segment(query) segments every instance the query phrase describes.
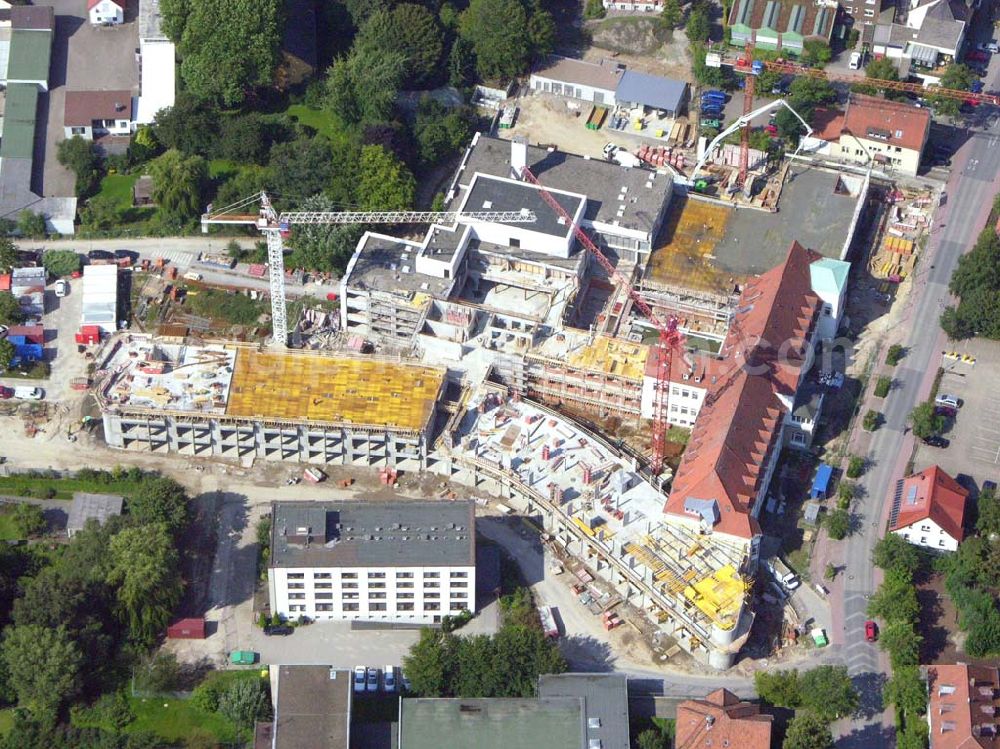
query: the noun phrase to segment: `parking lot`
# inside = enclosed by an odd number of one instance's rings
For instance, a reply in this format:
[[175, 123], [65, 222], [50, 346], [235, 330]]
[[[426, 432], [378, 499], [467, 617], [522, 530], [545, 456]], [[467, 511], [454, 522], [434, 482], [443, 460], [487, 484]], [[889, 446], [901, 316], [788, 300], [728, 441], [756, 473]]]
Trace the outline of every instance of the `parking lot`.
[[945, 370], [938, 392], [956, 395], [963, 402], [955, 417], [949, 420], [944, 436], [951, 442], [947, 448], [937, 448], [920, 444], [913, 464], [916, 471], [936, 463], [964, 484], [979, 487], [987, 480], [1000, 481], [1000, 368], [1000, 342], [975, 339], [956, 347], [957, 353], [975, 356], [975, 365], [970, 365], [954, 359], [942, 357], [941, 366]]

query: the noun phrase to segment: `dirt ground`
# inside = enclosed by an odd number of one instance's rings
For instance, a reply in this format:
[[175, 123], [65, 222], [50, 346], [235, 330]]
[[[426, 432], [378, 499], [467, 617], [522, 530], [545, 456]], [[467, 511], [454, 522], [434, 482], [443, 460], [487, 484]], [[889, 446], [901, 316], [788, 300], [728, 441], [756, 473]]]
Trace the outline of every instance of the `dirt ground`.
[[684, 31], [679, 29], [668, 36], [656, 29], [657, 19], [631, 16], [617, 16], [585, 24], [592, 37], [593, 45], [583, 54], [584, 60], [595, 61], [611, 56], [634, 70], [694, 82], [687, 52], [688, 41]]
[[944, 587], [944, 577], [939, 574], [932, 574], [929, 578], [918, 585], [918, 599], [921, 605], [920, 632], [924, 639], [921, 647], [920, 664], [951, 664], [959, 662], [987, 665], [995, 665], [995, 660], [983, 659], [978, 661], [968, 656], [962, 648], [964, 643], [965, 635], [959, 628], [957, 611]]

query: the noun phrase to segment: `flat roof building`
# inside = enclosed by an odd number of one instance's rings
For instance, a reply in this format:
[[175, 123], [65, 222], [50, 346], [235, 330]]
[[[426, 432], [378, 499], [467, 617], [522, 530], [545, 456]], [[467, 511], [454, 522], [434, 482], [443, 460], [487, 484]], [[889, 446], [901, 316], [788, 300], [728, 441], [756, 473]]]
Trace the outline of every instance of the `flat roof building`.
[[473, 501], [440, 501], [348, 502], [275, 502], [272, 506], [271, 553], [269, 585], [271, 612], [294, 618], [300, 614], [311, 618], [432, 623], [465, 610], [475, 611], [475, 524]]
[[353, 698], [351, 672], [324, 665], [282, 665], [272, 669], [272, 681], [274, 712], [272, 721], [257, 726], [254, 749], [347, 749], [350, 744], [350, 722]]
[[630, 740], [627, 677], [620, 673], [593, 674], [589, 673], [567, 673], [563, 674], [544, 674], [539, 677], [538, 698], [577, 698], [581, 700], [584, 714], [586, 739], [585, 746], [606, 749], [630, 749]]

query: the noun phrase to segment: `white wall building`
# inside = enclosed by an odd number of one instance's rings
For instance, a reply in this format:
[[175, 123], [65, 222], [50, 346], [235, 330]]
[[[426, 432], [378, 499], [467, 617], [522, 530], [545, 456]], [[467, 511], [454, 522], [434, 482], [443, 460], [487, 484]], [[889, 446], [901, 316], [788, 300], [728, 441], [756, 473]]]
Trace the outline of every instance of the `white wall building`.
[[624, 70], [624, 65], [606, 61], [595, 63], [569, 58], [553, 56], [531, 73], [528, 86], [535, 92], [551, 93], [611, 107], [616, 105], [615, 93]]
[[316, 620], [352, 620], [432, 623], [465, 610], [476, 611], [475, 525], [473, 501], [433, 502], [402, 501], [378, 503], [358, 502], [277, 502], [272, 505], [272, 536], [269, 587], [271, 612], [293, 618], [303, 615]]
[[956, 551], [964, 536], [964, 515], [968, 491], [949, 475], [935, 465], [898, 481], [894, 490], [889, 522], [891, 532], [901, 536], [910, 543], [934, 551]]
[[117, 25], [124, 22], [125, 0], [88, 0], [88, 12], [90, 23], [94, 25]]
[[64, 135], [67, 139], [76, 136], [91, 140], [105, 136], [129, 136], [132, 130], [133, 112], [133, 98], [129, 90], [118, 91], [71, 91], [66, 93], [64, 105]]
[[118, 266], [110, 263], [109, 265], [86, 265], [83, 270], [82, 314], [81, 325], [98, 325], [104, 333], [114, 333], [117, 329], [117, 288]]

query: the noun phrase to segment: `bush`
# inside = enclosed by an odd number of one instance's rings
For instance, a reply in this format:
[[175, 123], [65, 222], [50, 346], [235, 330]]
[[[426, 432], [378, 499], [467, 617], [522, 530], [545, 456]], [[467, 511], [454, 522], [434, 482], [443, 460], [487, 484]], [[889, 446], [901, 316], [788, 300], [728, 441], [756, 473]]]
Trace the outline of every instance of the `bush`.
[[604, 18], [606, 15], [606, 10], [604, 7], [602, 0], [587, 0], [584, 12], [584, 18], [590, 20]]
[[906, 352], [903, 346], [899, 344], [894, 344], [889, 347], [886, 358], [886, 363], [890, 366], [896, 366], [905, 355]]
[[836, 568], [832, 563], [827, 563], [824, 572], [824, 578], [829, 581], [831, 581], [835, 579], [837, 572]]
[[881, 420], [881, 414], [875, 410], [869, 409], [865, 414], [863, 421], [863, 427], [866, 431], [873, 432], [878, 428]]
[[856, 487], [853, 483], [842, 481], [838, 487], [838, 497], [837, 508], [846, 510], [850, 508], [850, 505], [856, 494]]
[[865, 467], [865, 461], [863, 457], [853, 456], [849, 460], [848, 467], [845, 473], [846, 477], [854, 479], [859, 478], [864, 473]]
[[835, 540], [843, 540], [850, 532], [850, 516], [847, 510], [838, 508], [829, 512], [826, 516], [824, 523], [831, 538]]
[[874, 396], [881, 398], [885, 398], [889, 393], [892, 386], [892, 378], [885, 376], [880, 376], [876, 383], [874, 390]]
[[925, 439], [941, 432], [945, 425], [945, 418], [937, 413], [933, 401], [927, 401], [916, 406], [911, 412], [909, 419], [915, 436], [921, 439]]
[[219, 702], [224, 690], [221, 682], [217, 679], [209, 679], [196, 686], [191, 695], [191, 704], [198, 709], [208, 713], [213, 713], [218, 711], [219, 707]]
[[81, 262], [81, 257], [76, 252], [69, 250], [49, 250], [44, 253], [42, 257], [42, 263], [48, 274], [55, 276], [67, 276], [75, 272], [80, 270]]

